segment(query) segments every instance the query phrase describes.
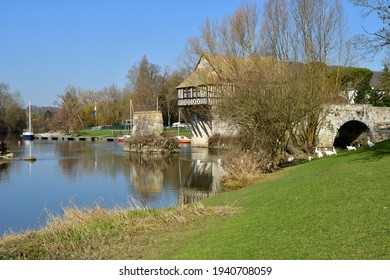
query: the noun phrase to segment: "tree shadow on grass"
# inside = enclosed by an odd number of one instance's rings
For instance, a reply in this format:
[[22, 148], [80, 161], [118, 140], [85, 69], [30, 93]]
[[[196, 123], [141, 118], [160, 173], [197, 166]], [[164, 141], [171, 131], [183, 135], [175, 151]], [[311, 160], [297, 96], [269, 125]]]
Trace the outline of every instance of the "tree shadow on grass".
[[367, 146], [360, 147], [357, 152], [356, 162], [357, 161], [374, 161], [379, 160], [387, 156], [390, 156], [390, 140], [386, 140], [386, 141], [379, 142], [377, 143], [373, 146], [371, 148]]

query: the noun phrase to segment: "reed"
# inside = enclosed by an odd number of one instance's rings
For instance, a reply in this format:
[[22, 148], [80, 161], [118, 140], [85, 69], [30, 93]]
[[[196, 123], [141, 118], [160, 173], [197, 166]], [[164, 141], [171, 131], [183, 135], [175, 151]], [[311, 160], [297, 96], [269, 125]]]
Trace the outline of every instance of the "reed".
[[85, 209], [74, 207], [65, 208], [62, 216], [50, 215], [46, 227], [38, 231], [33, 231], [5, 236], [0, 239], [0, 259], [133, 259], [144, 258], [144, 253], [148, 251], [148, 247], [153, 246], [156, 237], [173, 231], [178, 225], [190, 223], [198, 219], [210, 216], [222, 216], [231, 215], [239, 210], [233, 207], [223, 207], [207, 208], [198, 203], [191, 206], [187, 206], [157, 210], [141, 208], [141, 204], [137, 204], [137, 209], [132, 210], [121, 208], [109, 210], [97, 206], [93, 208]]
[[390, 216], [390, 196], [388, 168], [390, 164], [390, 141], [384, 141], [372, 147], [361, 147], [352, 152], [344, 151], [335, 156], [318, 159], [288, 168], [281, 173], [273, 174], [271, 179], [234, 191], [226, 192], [209, 198], [198, 204], [160, 210], [153, 210], [145, 208], [136, 210], [118, 209], [110, 211], [99, 208], [91, 209], [71, 209], [61, 218], [54, 217], [48, 227], [37, 232], [6, 236], [0, 239], [0, 258], [5, 259], [167, 259], [192, 260], [241, 259], [245, 260], [284, 259], [332, 260], [381, 259], [389, 260], [390, 228], [389, 224]]

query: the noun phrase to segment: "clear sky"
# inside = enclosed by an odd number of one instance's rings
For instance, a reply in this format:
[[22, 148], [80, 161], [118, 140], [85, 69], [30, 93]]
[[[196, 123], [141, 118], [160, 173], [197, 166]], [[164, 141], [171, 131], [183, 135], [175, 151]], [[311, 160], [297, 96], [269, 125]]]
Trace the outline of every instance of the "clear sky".
[[[187, 38], [198, 35], [201, 26], [205, 18], [218, 19], [235, 11], [243, 1], [239, 0], [33, 0], [0, 0], [0, 82], [9, 84], [11, 92], [20, 91], [26, 105], [30, 99], [32, 104], [40, 106], [51, 106], [59, 94], [63, 93], [67, 85], [88, 89], [97, 90], [115, 84], [120, 88], [124, 88], [128, 69], [134, 64], [139, 62], [144, 54], [150, 62], [165, 67], [175, 68], [176, 60], [184, 49]], [[340, 0], [344, 6], [349, 28], [352, 34], [363, 33], [362, 25], [367, 29], [373, 31], [377, 29], [377, 21], [363, 20], [360, 15], [361, 9], [353, 7], [348, 0]], [[356, 66], [378, 70], [382, 70], [382, 59], [380, 55], [372, 61], [359, 61]], [[262, 4], [262, 0], [252, 1]]]

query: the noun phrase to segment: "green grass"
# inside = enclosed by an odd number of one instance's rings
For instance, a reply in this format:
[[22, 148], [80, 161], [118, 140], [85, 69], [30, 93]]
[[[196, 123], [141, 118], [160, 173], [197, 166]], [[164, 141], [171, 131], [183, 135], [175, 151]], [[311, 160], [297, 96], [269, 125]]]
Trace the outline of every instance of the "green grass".
[[[165, 132], [167, 136], [173, 137], [178, 135], [178, 128], [168, 127], [163, 131]], [[185, 128], [181, 127], [180, 129], [179, 127], [179, 135], [181, 135], [185, 136], [189, 138], [191, 138], [191, 134], [190, 131]]]
[[342, 152], [335, 156], [315, 160], [286, 169], [278, 174], [274, 174], [264, 182], [236, 191], [226, 192], [202, 201], [204, 207], [196, 206], [158, 211], [117, 212], [111, 215], [105, 214], [100, 216], [80, 219], [80, 214], [70, 218], [57, 229], [54, 225], [42, 231], [16, 236], [11, 236], [0, 239], [0, 257], [4, 259], [22, 258], [33, 259], [212, 259], [384, 259], [390, 259], [390, 140], [377, 144], [372, 148], [362, 147], [353, 152]]
[[110, 130], [107, 129], [103, 130], [99, 130], [95, 131], [91, 130], [82, 130], [79, 132], [77, 133], [81, 136], [94, 137], [115, 137], [124, 135], [126, 133], [125, 130]]
[[390, 161], [390, 142], [378, 143], [373, 149], [361, 148], [355, 153], [344, 152], [336, 156], [313, 161], [296, 167], [279, 178], [248, 188], [219, 195], [205, 201], [206, 206], [233, 205], [245, 209], [242, 213], [224, 220], [216, 220], [199, 224], [200, 229], [194, 234], [189, 233], [187, 237], [181, 237], [182, 242], [188, 242], [184, 250], [179, 247], [173, 249], [174, 253], [163, 254], [162, 258], [195, 259], [340, 259], [390, 259], [390, 177], [389, 173]]
[[[92, 130], [81, 130], [81, 131], [77, 133], [81, 135], [79, 136], [98, 137], [114, 137], [123, 136], [123, 135], [128, 133], [128, 131], [124, 130], [113, 130], [105, 129], [103, 130], [94, 131]], [[165, 134], [170, 137], [172, 137], [176, 136], [178, 132], [177, 128], [168, 127], [164, 129]], [[188, 129], [187, 131], [185, 128], [179, 128], [179, 132], [181, 136], [182, 135], [189, 137], [187, 138], [191, 138], [191, 134]]]

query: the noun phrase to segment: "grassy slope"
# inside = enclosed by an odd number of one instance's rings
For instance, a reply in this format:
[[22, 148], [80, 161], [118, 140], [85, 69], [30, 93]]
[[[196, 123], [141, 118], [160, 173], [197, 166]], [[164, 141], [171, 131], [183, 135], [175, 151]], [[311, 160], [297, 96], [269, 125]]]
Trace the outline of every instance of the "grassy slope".
[[390, 177], [389, 173], [390, 163], [390, 141], [376, 144], [371, 150], [364, 147], [353, 153], [344, 152], [335, 157], [325, 158], [294, 167], [291, 171], [279, 178], [235, 192], [225, 193], [209, 199], [204, 203], [209, 206], [220, 205], [234, 205], [243, 209], [241, 213], [229, 218], [203, 221], [194, 226], [193, 232], [187, 231], [176, 237], [181, 240], [162, 254], [161, 258], [176, 259], [390, 259]]
[[[127, 133], [125, 130], [111, 130], [107, 129], [105, 130], [100, 130], [96, 131], [88, 130], [83, 130], [78, 133], [82, 136], [99, 137], [114, 137], [121, 136]], [[178, 129], [176, 128], [168, 127], [164, 129], [165, 134], [170, 137], [175, 137], [178, 133]], [[179, 131], [180, 135], [183, 135], [188, 137], [191, 138], [191, 135], [189, 131], [184, 128], [179, 128]]]
[[151, 259], [390, 259], [390, 176], [388, 171], [390, 164], [390, 141], [378, 143], [371, 149], [363, 147], [353, 152], [343, 152], [336, 156], [317, 160], [293, 167], [270, 180], [241, 190], [224, 193], [204, 201], [205, 206], [233, 206], [239, 212], [212, 210], [166, 210], [162, 212], [118, 214], [111, 218], [104, 213], [100, 218], [88, 220], [68, 228], [64, 226], [57, 230], [52, 229], [15, 238], [0, 239], [0, 259], [18, 258], [113, 259], [132, 259], [136, 258]]

